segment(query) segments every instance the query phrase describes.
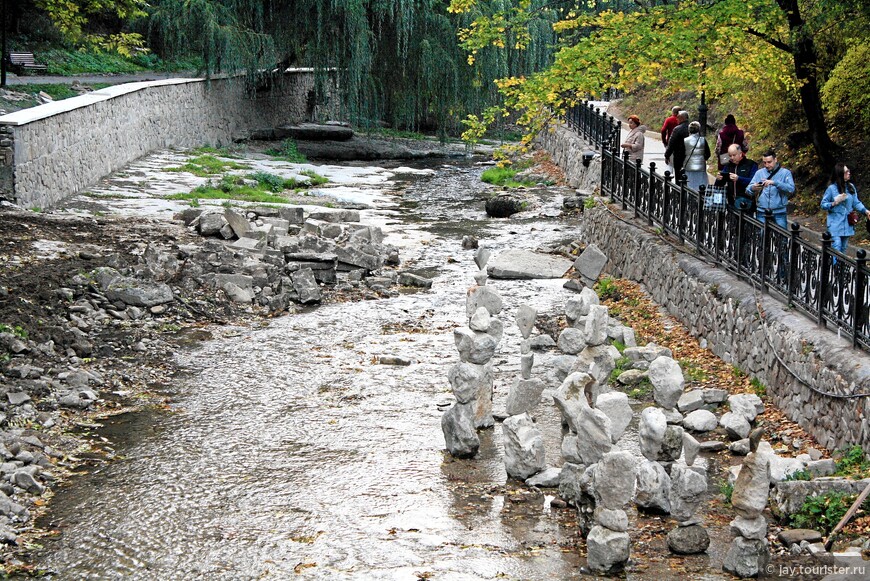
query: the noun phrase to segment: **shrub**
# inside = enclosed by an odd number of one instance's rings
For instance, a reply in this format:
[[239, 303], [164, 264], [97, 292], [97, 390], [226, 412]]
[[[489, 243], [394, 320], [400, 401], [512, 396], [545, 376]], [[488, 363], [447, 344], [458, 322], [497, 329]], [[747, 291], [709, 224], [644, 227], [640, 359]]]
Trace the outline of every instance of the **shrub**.
[[306, 157], [299, 152], [295, 141], [291, 139], [287, 139], [283, 141], [280, 149], [268, 149], [265, 153], [275, 158], [294, 163], [303, 163], [307, 161]]
[[[825, 495], [809, 496], [799, 510], [790, 516], [790, 524], [797, 528], [807, 528], [819, 531], [827, 536], [845, 514], [858, 496], [841, 493], [830, 493]], [[857, 517], [870, 508], [870, 497], [860, 507]]]

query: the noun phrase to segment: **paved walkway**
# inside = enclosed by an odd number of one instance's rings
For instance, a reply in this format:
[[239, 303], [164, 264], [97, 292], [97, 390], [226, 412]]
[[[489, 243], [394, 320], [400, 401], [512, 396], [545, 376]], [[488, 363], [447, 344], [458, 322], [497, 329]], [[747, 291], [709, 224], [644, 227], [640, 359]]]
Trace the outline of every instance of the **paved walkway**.
[[[648, 169], [650, 162], [656, 162], [656, 173], [661, 174], [667, 169], [664, 159], [665, 147], [661, 140], [660, 133], [657, 128], [653, 130], [648, 130], [645, 134], [645, 145], [643, 166]], [[815, 225], [816, 221], [804, 216], [794, 216], [790, 207], [788, 222], [798, 222], [801, 226], [801, 237], [810, 240], [817, 245], [821, 246], [821, 232], [808, 228], [807, 224]], [[602, 112], [607, 112], [610, 102], [596, 101], [593, 106], [600, 108]], [[619, 119], [622, 121], [621, 142], [625, 140], [628, 134], [627, 123], [624, 119]], [[858, 247], [851, 241], [846, 253], [853, 257]], [[714, 176], [708, 174], [710, 184], [714, 180]], [[712, 141], [711, 136], [707, 135], [708, 141]], [[711, 153], [714, 143], [711, 146]]]

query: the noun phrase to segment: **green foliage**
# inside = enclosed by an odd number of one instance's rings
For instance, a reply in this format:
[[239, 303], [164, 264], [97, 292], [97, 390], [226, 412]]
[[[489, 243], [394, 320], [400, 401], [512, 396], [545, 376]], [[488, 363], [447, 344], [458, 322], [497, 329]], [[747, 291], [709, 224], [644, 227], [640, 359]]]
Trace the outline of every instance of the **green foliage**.
[[288, 180], [277, 175], [264, 172], [255, 172], [247, 175], [247, 177], [254, 180], [265, 189], [272, 192], [279, 192], [285, 189], [293, 189], [297, 185], [295, 180]]
[[836, 119], [846, 123], [863, 125], [870, 124], [870, 44], [865, 42], [851, 46], [843, 58], [832, 71], [822, 90], [822, 98], [827, 111]]
[[217, 185], [212, 184], [199, 186], [188, 193], [178, 193], [167, 196], [167, 199], [176, 200], [192, 200], [211, 199], [238, 200], [250, 202], [279, 203], [287, 204], [289, 200], [281, 196], [256, 188], [250, 186], [238, 185], [230, 187], [226, 183]]
[[750, 380], [750, 384], [754, 392], [758, 397], [763, 398], [767, 395], [767, 389], [766, 385], [761, 382], [758, 378], [754, 377]]
[[643, 400], [652, 394], [652, 385], [647, 378], [645, 379], [626, 393], [631, 398], [639, 400]]
[[611, 383], [615, 383], [620, 375], [624, 372], [630, 368], [632, 362], [627, 356], [622, 356], [616, 360], [615, 367], [611, 373], [609, 379]]
[[612, 300], [617, 301], [621, 299], [621, 294], [612, 277], [603, 277], [595, 284], [594, 289], [601, 300]]
[[312, 170], [304, 170], [299, 173], [309, 178], [309, 186], [317, 186], [325, 184], [329, 182], [329, 179], [325, 177], [320, 175]]
[[512, 188], [530, 185], [530, 182], [519, 181], [514, 179], [519, 170], [515, 168], [507, 167], [493, 167], [484, 171], [481, 176], [481, 180], [487, 183], [504, 187], [510, 187]]
[[23, 327], [19, 325], [13, 326], [6, 324], [0, 323], [0, 333], [8, 333], [12, 334], [20, 339], [27, 339], [28, 335], [27, 331]]
[[748, 376], [747, 375], [747, 374], [737, 366], [736, 365], [732, 365], [732, 373], [733, 377], [737, 380], [740, 380]]
[[617, 340], [613, 340], [612, 345], [618, 350], [620, 354], [624, 353], [626, 346], [622, 341]]
[[194, 198], [189, 200], [189, 206], [192, 207], [196, 208], [200, 207], [200, 203], [198, 198]]
[[91, 48], [92, 50], [109, 51], [128, 56], [143, 46], [144, 40], [139, 34], [126, 32], [108, 33], [97, 33], [89, 32], [89, 21], [104, 22], [115, 18], [126, 21], [145, 16], [146, 0], [34, 0], [35, 6], [45, 12], [54, 26], [66, 41], [76, 46]]
[[585, 209], [593, 209], [596, 205], [596, 201], [594, 197], [593, 196], [589, 196], [584, 199], [584, 201], [583, 205]]
[[858, 445], [853, 445], [852, 447], [843, 449], [838, 451], [838, 457], [836, 475], [843, 476], [847, 476], [859, 478], [864, 477], [870, 468], [870, 461], [867, 460], [864, 450]]
[[[819, 531], [826, 537], [845, 514], [858, 496], [841, 493], [830, 493], [825, 495], [809, 496], [799, 510], [790, 516], [790, 524], [797, 528], [807, 528]], [[863, 516], [870, 508], [870, 497], [862, 505], [856, 516]]]
[[808, 481], [812, 479], [812, 476], [808, 470], [805, 469], [792, 472], [786, 475], [784, 479], [786, 481]]
[[678, 362], [686, 379], [690, 381], [699, 382], [703, 382], [709, 378], [708, 372], [698, 363], [692, 360], [683, 359]]
[[295, 141], [291, 139], [287, 139], [283, 141], [280, 149], [273, 148], [266, 150], [266, 154], [278, 159], [294, 163], [305, 163], [307, 160], [305, 156], [298, 152], [297, 146]]
[[726, 503], [730, 505], [731, 503], [734, 485], [726, 481], [722, 481], [719, 488], [720, 492], [724, 495]]
[[168, 172], [184, 172], [191, 173], [200, 177], [206, 177], [221, 173], [233, 169], [247, 169], [248, 166], [240, 163], [222, 160], [212, 155], [206, 154], [189, 159], [186, 163], [181, 166], [164, 168]]

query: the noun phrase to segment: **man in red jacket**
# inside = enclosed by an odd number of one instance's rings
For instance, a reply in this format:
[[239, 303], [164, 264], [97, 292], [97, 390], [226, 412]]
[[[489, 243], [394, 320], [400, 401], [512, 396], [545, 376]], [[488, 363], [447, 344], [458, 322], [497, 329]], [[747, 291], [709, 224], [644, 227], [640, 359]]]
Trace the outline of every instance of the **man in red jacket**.
[[680, 107], [676, 106], [672, 108], [672, 115], [665, 120], [661, 130], [662, 142], [666, 148], [672, 133], [679, 123], [678, 114], [680, 110]]

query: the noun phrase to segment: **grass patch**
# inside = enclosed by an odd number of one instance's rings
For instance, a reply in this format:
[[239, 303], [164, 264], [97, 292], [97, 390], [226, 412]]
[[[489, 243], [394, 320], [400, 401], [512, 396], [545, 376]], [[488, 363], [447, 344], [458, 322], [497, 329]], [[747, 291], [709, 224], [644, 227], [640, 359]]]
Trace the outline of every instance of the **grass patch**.
[[784, 479], [786, 481], [808, 481], [812, 479], [812, 477], [808, 470], [805, 469], [792, 472], [786, 475]]
[[289, 200], [281, 196], [249, 186], [239, 186], [230, 191], [225, 191], [217, 187], [203, 185], [196, 188], [188, 193], [178, 193], [167, 196], [167, 199], [176, 200], [187, 200], [191, 202], [191, 205], [198, 205], [200, 199], [214, 199], [235, 200], [251, 202], [278, 203], [289, 204]]
[[273, 158], [294, 163], [304, 163], [308, 160], [304, 155], [299, 152], [295, 141], [291, 139], [287, 139], [283, 141], [280, 149], [276, 149], [274, 148], [266, 150], [265, 154], [272, 156]]
[[481, 180], [487, 183], [499, 186], [513, 188], [534, 185], [532, 182], [525, 182], [514, 179], [516, 175], [520, 170], [516, 168], [504, 167], [493, 167], [484, 171], [481, 175]]
[[622, 356], [616, 360], [614, 369], [610, 375], [610, 383], [615, 383], [620, 374], [631, 368], [632, 360], [626, 356]]
[[329, 179], [325, 177], [318, 174], [312, 170], [305, 170], [299, 173], [309, 178], [309, 184], [312, 186], [317, 186], [325, 184], [329, 182]]
[[286, 178], [273, 174], [265, 172], [255, 172], [247, 175], [248, 178], [254, 180], [259, 184], [260, 188], [272, 192], [280, 192], [284, 190], [292, 190], [301, 186], [294, 178]]
[[80, 50], [53, 49], [34, 53], [35, 59], [47, 66], [46, 73], [57, 75], [70, 75], [86, 73], [135, 73], [149, 71], [193, 71], [202, 69], [202, 61], [197, 57], [181, 57], [167, 61], [152, 53], [138, 54], [129, 58], [110, 52], [96, 52]]
[[220, 156], [220, 157], [237, 159], [242, 157], [237, 153], [225, 147], [218, 148], [211, 146], [203, 146], [192, 150], [195, 154], [203, 155]]
[[763, 398], [766, 396], [767, 387], [757, 378], [753, 377], [750, 381], [750, 386], [752, 387], [753, 391], [758, 397]]
[[643, 400], [648, 398], [652, 393], [653, 387], [650, 381], [645, 378], [637, 385], [627, 392], [627, 395], [631, 398], [638, 400]]
[[678, 361], [682, 369], [685, 378], [690, 381], [697, 382], [702, 382], [709, 379], [709, 374], [700, 364], [694, 361], [686, 359]]
[[236, 162], [222, 160], [210, 154], [204, 154], [190, 159], [181, 166], [164, 168], [168, 172], [186, 172], [201, 177], [206, 177], [216, 175], [232, 169], [248, 169], [247, 165], [240, 164]]

